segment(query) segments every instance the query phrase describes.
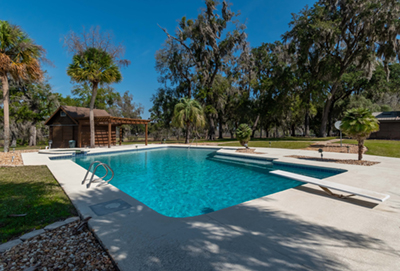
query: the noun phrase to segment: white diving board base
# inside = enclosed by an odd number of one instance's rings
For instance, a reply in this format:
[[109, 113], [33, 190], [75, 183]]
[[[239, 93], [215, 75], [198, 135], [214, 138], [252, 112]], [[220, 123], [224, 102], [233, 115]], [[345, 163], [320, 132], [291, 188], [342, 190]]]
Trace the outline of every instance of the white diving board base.
[[[350, 186], [342, 184], [332, 182], [318, 179], [302, 175], [284, 171], [280, 170], [274, 170], [269, 173], [276, 175], [284, 177], [302, 182], [311, 184], [319, 186], [322, 188], [332, 189], [366, 198], [381, 202], [383, 202], [391, 196], [371, 191]], [[332, 193], [333, 196], [337, 194]], [[328, 193], [330, 192], [325, 191]]]

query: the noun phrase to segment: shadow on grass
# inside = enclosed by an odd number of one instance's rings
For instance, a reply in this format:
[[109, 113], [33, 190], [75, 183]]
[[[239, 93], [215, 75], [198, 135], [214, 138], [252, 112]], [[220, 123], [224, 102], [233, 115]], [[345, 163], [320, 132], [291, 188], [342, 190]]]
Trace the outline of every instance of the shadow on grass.
[[[350, 270], [349, 262], [363, 261], [362, 257], [367, 253], [383, 253], [397, 258], [396, 252], [383, 241], [372, 236], [307, 222], [294, 215], [270, 209], [268, 205], [269, 198], [263, 198], [264, 204], [251, 202], [204, 215], [186, 218], [174, 218], [162, 216], [145, 205], [120, 192], [107, 191], [107, 197], [99, 190], [88, 190], [86, 195], [75, 200], [80, 203], [109, 201], [111, 193], [114, 198], [121, 198], [133, 205], [130, 209], [98, 217], [94, 215], [90, 223], [121, 268], [127, 270], [265, 270]], [[361, 257], [350, 255], [343, 260], [343, 250], [349, 248], [363, 250]]]
[[[47, 169], [44, 167], [20, 167], [14, 168], [1, 169], [0, 186], [0, 241], [5, 242], [10, 239], [21, 235], [32, 230], [42, 228], [51, 223], [71, 216], [76, 214], [76, 211], [69, 199]], [[14, 214], [26, 214], [26, 216], [18, 217], [9, 217]], [[29, 177], [30, 173], [37, 176]]]

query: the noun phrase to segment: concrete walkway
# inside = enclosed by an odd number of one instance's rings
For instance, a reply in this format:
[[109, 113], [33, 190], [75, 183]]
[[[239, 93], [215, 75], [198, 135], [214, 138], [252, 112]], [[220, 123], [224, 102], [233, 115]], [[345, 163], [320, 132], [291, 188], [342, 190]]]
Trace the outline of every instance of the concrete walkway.
[[[311, 185], [290, 189], [208, 214], [190, 218], [172, 218], [161, 215], [111, 185], [87, 188], [80, 184], [86, 170], [69, 160], [49, 160], [46, 155], [31, 153], [23, 154], [24, 164], [29, 165], [47, 165], [81, 214], [92, 216], [89, 224], [116, 261], [121, 270], [399, 270], [400, 262], [400, 159], [365, 155], [364, 160], [378, 161], [381, 163], [370, 167], [298, 160], [284, 156], [291, 155], [319, 156], [318, 152], [311, 151], [264, 148], [257, 148], [256, 152], [264, 152], [265, 157], [278, 158], [278, 161], [345, 169], [349, 171], [326, 179], [332, 181], [391, 195], [390, 199], [380, 205], [357, 198], [343, 200], [327, 196], [319, 189]], [[131, 208], [101, 216], [96, 215], [89, 206], [110, 202], [117, 200], [126, 202]], [[324, 153], [325, 158], [356, 159], [356, 154]], [[123, 146], [119, 149], [136, 149], [135, 147]], [[235, 152], [231, 148], [220, 152]], [[105, 152], [102, 148], [92, 152]]]

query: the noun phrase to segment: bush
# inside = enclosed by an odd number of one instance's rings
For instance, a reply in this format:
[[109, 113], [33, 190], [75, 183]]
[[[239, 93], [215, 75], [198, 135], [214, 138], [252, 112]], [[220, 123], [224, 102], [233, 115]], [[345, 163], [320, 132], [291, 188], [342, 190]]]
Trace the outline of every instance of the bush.
[[236, 131], [236, 137], [239, 141], [242, 146], [243, 146], [249, 142], [252, 132], [251, 128], [246, 124], [240, 124], [237, 130]]
[[138, 136], [134, 135], [130, 135], [127, 137], [128, 141], [129, 142], [138, 141]]

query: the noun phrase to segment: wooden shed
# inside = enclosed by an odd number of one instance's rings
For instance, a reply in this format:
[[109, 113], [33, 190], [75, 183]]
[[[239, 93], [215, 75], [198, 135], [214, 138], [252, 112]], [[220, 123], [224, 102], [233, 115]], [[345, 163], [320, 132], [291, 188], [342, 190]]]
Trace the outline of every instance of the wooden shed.
[[394, 139], [399, 140], [400, 138], [400, 111], [391, 111], [387, 112], [376, 112], [372, 114], [380, 121], [379, 126], [380, 130], [377, 132], [371, 134], [370, 137], [372, 139]]
[[[49, 140], [52, 140], [52, 148], [69, 148], [69, 140], [76, 140], [76, 147], [83, 147], [90, 146], [89, 108], [76, 107], [72, 106], [60, 106], [44, 124], [49, 126]], [[94, 109], [95, 129], [95, 146], [107, 146], [116, 145], [116, 132], [120, 127], [121, 125], [130, 124], [141, 124], [145, 125], [145, 143], [147, 146], [147, 133], [149, 120], [135, 119], [115, 117], [112, 116], [104, 110]], [[121, 146], [121, 138], [119, 143]]]

